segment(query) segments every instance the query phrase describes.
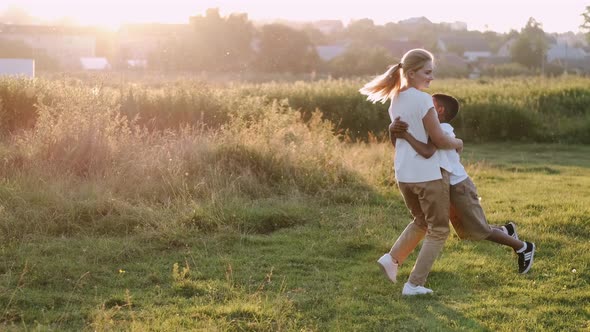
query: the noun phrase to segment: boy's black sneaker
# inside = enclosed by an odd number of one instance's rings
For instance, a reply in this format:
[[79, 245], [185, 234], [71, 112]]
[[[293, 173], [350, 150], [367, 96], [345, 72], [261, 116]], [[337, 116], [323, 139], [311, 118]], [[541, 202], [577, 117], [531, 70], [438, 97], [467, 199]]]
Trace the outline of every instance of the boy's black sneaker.
[[518, 261], [519, 271], [520, 274], [524, 274], [528, 272], [532, 266], [535, 250], [535, 244], [530, 242], [525, 242], [526, 246], [526, 248], [523, 252], [519, 253], [517, 253], [518, 257]]
[[517, 240], [519, 239], [518, 236], [516, 229], [516, 225], [512, 222], [510, 222], [502, 226], [506, 230], [508, 235], [516, 239]]

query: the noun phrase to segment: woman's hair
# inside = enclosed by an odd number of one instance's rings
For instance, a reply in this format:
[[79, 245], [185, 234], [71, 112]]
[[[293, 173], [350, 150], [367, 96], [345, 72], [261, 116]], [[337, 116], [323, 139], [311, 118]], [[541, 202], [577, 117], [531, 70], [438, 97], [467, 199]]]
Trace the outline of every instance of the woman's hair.
[[374, 103], [379, 101], [384, 103], [390, 98], [394, 97], [399, 91], [402, 85], [407, 79], [406, 74], [411, 71], [416, 71], [420, 69], [429, 61], [433, 61], [434, 59], [433, 55], [428, 51], [423, 49], [412, 49], [404, 54], [404, 55], [399, 63], [389, 67], [387, 71], [367, 83], [359, 90], [361, 94], [366, 95], [368, 100]]

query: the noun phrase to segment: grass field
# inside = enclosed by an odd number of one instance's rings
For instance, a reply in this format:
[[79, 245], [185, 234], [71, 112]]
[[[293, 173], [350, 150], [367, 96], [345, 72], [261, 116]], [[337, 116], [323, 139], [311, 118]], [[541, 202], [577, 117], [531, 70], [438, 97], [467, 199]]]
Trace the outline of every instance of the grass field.
[[[148, 199], [129, 194], [125, 204], [137, 203], [132, 210], [88, 194], [93, 183], [80, 181], [52, 191], [36, 188], [55, 187], [59, 182], [25, 180], [3, 168], [0, 216], [11, 219], [18, 215], [41, 224], [45, 218], [59, 224], [70, 212], [72, 226], [61, 234], [48, 227], [2, 222], [3, 231], [15, 233], [0, 243], [0, 330], [67, 331], [89, 330], [175, 331], [190, 330], [217, 331], [590, 331], [590, 147], [581, 145], [500, 144], [468, 145], [462, 156], [477, 187], [490, 224], [516, 220], [521, 238], [537, 243], [538, 249], [531, 273], [518, 276], [515, 255], [507, 248], [484, 242], [462, 242], [452, 233], [426, 284], [435, 290], [435, 295], [404, 299], [401, 294], [402, 283], [389, 284], [374, 261], [389, 248], [410, 219], [390, 174], [391, 148], [385, 143], [353, 144], [339, 150], [358, 182], [326, 190], [303, 188], [304, 194], [257, 192], [227, 200], [220, 192], [205, 206], [195, 206], [181, 224], [178, 215], [170, 211], [170, 226], [149, 227], [139, 222], [102, 232], [100, 222], [110, 227], [108, 216], [131, 219], [151, 218], [154, 208], [164, 220], [167, 209], [174, 210], [174, 202], [137, 207]], [[415, 252], [401, 269], [398, 280], [406, 280], [415, 258]], [[69, 207], [52, 209], [52, 204], [60, 204], [75, 196], [84, 196]], [[103, 219], [84, 217], [100, 208], [110, 209]], [[247, 189], [242, 177], [233, 179]], [[117, 195], [126, 190], [113, 185]], [[79, 188], [68, 197], [68, 188]], [[132, 181], [132, 185], [149, 185]]]

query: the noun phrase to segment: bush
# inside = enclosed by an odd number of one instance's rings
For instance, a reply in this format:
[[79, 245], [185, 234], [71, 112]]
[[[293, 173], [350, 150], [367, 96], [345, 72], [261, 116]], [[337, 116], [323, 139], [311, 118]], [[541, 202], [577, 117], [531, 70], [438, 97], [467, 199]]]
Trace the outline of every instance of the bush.
[[379, 103], [375, 104], [367, 101], [365, 96], [361, 95], [358, 90], [364, 82], [358, 79], [352, 80], [341, 80], [327, 80], [315, 82], [298, 82], [294, 84], [272, 83], [243, 88], [243, 94], [265, 96], [270, 100], [276, 99], [287, 100], [289, 105], [294, 109], [302, 112], [305, 119], [309, 119], [311, 114], [316, 111], [320, 111], [323, 119], [329, 120], [334, 126], [335, 130], [339, 133], [344, 133], [353, 140], [366, 140], [371, 132], [380, 136], [385, 133], [390, 120], [387, 111], [388, 105]]
[[486, 68], [482, 71], [482, 75], [486, 76], [497, 77], [508, 77], [529, 75], [535, 75], [534, 71], [531, 70], [521, 64], [515, 63], [509, 63], [507, 64], [501, 64], [490, 66]]
[[541, 92], [538, 98], [538, 105], [539, 109], [542, 113], [556, 117], [576, 117], [590, 113], [590, 89], [579, 87], [570, 87], [572, 88], [554, 89]]
[[470, 104], [463, 107], [457, 118], [453, 122], [456, 130], [457, 136], [467, 140], [472, 140], [480, 142], [491, 141], [516, 140], [523, 140], [534, 141], [538, 136], [538, 121], [532, 113], [510, 104]]
[[28, 79], [22, 79], [0, 78], [0, 133], [5, 135], [19, 130], [32, 128], [35, 124], [37, 117], [35, 104], [37, 103], [37, 91], [44, 89], [44, 82]]
[[[16, 131], [34, 127], [38, 114], [39, 96], [43, 96], [43, 103], [49, 105], [65, 88], [74, 87], [108, 96], [119, 111], [135, 124], [151, 131], [177, 131], [186, 126], [200, 127], [212, 129], [221, 128], [237, 114], [265, 114], [264, 110], [278, 100], [289, 105], [290, 109], [300, 113], [304, 121], [309, 121], [313, 112], [320, 111], [322, 119], [332, 122], [334, 133], [343, 134], [342, 138], [367, 141], [371, 137], [384, 137], [390, 120], [387, 112], [388, 104], [372, 104], [357, 91], [370, 77], [359, 79], [324, 80], [312, 82], [216, 85], [193, 81], [160, 82], [146, 80], [146, 84], [122, 84], [112, 78], [103, 77], [100, 81], [90, 81], [66, 79], [62, 81], [28, 80], [0, 80], [0, 129], [5, 137]], [[505, 127], [511, 117], [518, 123], [511, 125], [516, 129], [526, 123], [537, 126], [526, 130], [526, 135], [515, 129], [504, 129], [500, 132], [515, 133], [491, 137], [478, 135], [485, 134], [479, 130], [476, 138], [480, 140], [493, 139], [554, 141], [565, 135], [554, 126], [549, 128], [546, 124], [552, 121], [568, 122], [588, 114], [590, 95], [588, 79], [571, 76], [567, 77], [549, 78], [524, 76], [519, 78], [503, 79], [484, 78], [479, 80], [451, 79], [436, 81], [429, 92], [442, 92], [449, 93], [459, 98], [464, 110], [480, 108], [507, 116], [503, 123]], [[533, 124], [525, 119], [536, 118]], [[512, 116], [508, 116], [509, 111], [518, 112]], [[576, 142], [576, 136], [569, 139]], [[462, 131], [468, 133], [470, 128]], [[576, 131], [575, 135], [583, 135]]]
[[162, 88], [129, 87], [127, 91], [122, 91], [120, 108], [121, 112], [131, 118], [137, 117], [137, 123], [153, 130], [176, 129], [188, 125], [204, 125], [214, 127], [218, 127], [223, 123], [227, 122], [231, 104], [227, 101], [233, 98], [227, 98], [225, 91], [215, 90], [203, 83], [195, 82], [185, 82], [187, 83], [170, 84]]

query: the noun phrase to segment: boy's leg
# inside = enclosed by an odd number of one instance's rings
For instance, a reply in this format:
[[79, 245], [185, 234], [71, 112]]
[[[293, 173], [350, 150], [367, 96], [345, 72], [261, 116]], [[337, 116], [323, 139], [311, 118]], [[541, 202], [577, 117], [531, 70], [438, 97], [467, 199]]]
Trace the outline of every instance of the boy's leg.
[[442, 249], [450, 231], [449, 228], [449, 173], [445, 171], [441, 170], [443, 174], [443, 179], [424, 183], [421, 194], [419, 196], [420, 203], [428, 229], [414, 267], [409, 278], [409, 283], [416, 285], [424, 285], [434, 263]]
[[451, 199], [449, 213], [450, 220], [453, 227], [460, 239], [465, 239], [467, 235], [464, 228], [462, 219], [460, 218], [460, 214], [458, 213], [457, 208], [453, 202], [452, 197], [452, 186], [451, 189]]
[[469, 177], [467, 179], [455, 185], [451, 186], [451, 202], [453, 213], [451, 213], [451, 221], [456, 230], [462, 229], [456, 233], [463, 239], [481, 240], [485, 239], [500, 244], [510, 246], [516, 251], [520, 249], [524, 246], [523, 242], [512, 237], [498, 228], [492, 227], [488, 224], [483, 210], [480, 203], [475, 185]]
[[516, 252], [525, 246], [524, 242], [517, 239], [509, 235], [498, 228], [493, 228], [492, 233], [485, 239], [496, 243], [512, 247]]
[[461, 239], [480, 240], [485, 239], [491, 235], [493, 231], [487, 221], [483, 210], [480, 203], [476, 188], [469, 177], [463, 181], [454, 185], [450, 186], [450, 200], [453, 212], [450, 215], [451, 221]]
[[503, 232], [516, 239], [516, 240], [520, 240], [519, 239], [517, 232], [515, 223], [511, 221], [501, 226], [493, 225], [491, 225], [492, 228], [501, 230]]

